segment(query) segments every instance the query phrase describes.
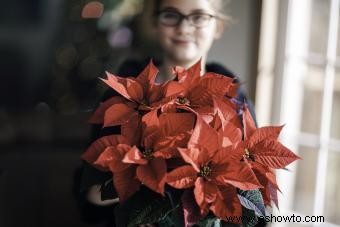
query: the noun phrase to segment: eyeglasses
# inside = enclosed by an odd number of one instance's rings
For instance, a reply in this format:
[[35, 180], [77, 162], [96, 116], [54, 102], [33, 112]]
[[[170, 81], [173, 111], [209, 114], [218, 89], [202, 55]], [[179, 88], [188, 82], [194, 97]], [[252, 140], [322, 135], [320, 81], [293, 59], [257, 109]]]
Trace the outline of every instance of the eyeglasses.
[[177, 26], [185, 19], [187, 19], [189, 23], [197, 28], [199, 28], [204, 27], [208, 25], [212, 18], [216, 18], [216, 16], [210, 14], [204, 13], [194, 13], [187, 15], [185, 15], [175, 11], [161, 11], [157, 13], [158, 19], [158, 20], [162, 25], [169, 26]]

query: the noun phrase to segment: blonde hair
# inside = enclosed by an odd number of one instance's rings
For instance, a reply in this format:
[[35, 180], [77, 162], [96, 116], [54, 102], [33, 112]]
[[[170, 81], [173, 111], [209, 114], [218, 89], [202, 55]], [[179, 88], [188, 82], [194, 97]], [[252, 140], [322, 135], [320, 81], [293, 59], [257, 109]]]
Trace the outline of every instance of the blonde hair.
[[228, 23], [229, 22], [231, 21], [231, 16], [230, 16], [228, 11], [227, 10], [228, 6], [230, 2], [230, 0], [208, 0], [211, 4], [214, 9], [215, 9], [218, 17]]

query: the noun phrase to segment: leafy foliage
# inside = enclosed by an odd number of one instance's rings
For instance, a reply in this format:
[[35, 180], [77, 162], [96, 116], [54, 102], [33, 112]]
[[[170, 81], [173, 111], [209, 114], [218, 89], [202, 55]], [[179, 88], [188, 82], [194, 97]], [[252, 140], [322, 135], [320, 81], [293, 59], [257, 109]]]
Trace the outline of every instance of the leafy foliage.
[[134, 210], [129, 219], [129, 222], [128, 227], [133, 227], [140, 224], [152, 223], [156, 223], [162, 221], [163, 221], [163, 224], [167, 216], [173, 209], [168, 199], [163, 199], [159, 198], [151, 201], [148, 201], [148, 203], [138, 209]]
[[246, 208], [255, 212], [256, 216], [265, 216], [265, 209], [263, 199], [261, 194], [259, 190], [250, 190], [246, 191], [240, 190], [238, 196], [243, 207], [244, 206]]
[[188, 69], [177, 67], [173, 69], [176, 79], [160, 84], [154, 82], [159, 70], [151, 63], [136, 77], [123, 78], [107, 72], [107, 79], [101, 80], [121, 96], [114, 97], [100, 105], [91, 118], [91, 122], [102, 124], [103, 128], [117, 126], [121, 127], [121, 134], [99, 138], [86, 151], [82, 158], [100, 170], [112, 172], [114, 185], [120, 201], [119, 208], [128, 214], [121, 214], [129, 220], [119, 226], [133, 226], [149, 223], [157, 223], [162, 226], [180, 226], [191, 227], [197, 225], [203, 227], [217, 227], [241, 225], [252, 227], [257, 221], [257, 216], [265, 216], [265, 204], [269, 206], [272, 200], [277, 205], [277, 193], [278, 189], [274, 169], [280, 169], [300, 158], [279, 142], [278, 138], [283, 126], [270, 126], [257, 128], [246, 105], [234, 101], [239, 85], [233, 79], [209, 72], [201, 76], [201, 63], [200, 61]]
[[242, 207], [242, 219], [243, 221], [242, 226], [245, 227], [252, 227], [256, 226], [256, 225], [258, 221], [258, 220], [257, 216], [256, 216], [254, 211], [246, 208], [244, 207]]

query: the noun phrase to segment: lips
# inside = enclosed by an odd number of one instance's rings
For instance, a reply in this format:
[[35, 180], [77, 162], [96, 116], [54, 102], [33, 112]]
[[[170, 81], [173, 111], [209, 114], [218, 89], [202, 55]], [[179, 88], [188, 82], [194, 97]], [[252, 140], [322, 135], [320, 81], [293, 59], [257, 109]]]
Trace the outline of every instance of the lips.
[[187, 45], [191, 43], [191, 41], [189, 40], [175, 39], [174, 38], [173, 43], [174, 43], [178, 45]]

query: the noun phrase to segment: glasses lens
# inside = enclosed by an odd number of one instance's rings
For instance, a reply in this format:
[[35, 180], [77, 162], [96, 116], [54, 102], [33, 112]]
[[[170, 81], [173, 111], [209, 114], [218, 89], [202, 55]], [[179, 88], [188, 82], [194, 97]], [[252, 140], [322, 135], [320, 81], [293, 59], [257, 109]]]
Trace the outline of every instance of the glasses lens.
[[165, 24], [163, 25], [173, 26], [177, 25], [181, 19], [181, 17], [178, 13], [174, 12], [169, 12], [165, 11], [160, 13], [158, 18], [159, 18], [160, 23]]
[[211, 15], [205, 14], [193, 14], [189, 16], [189, 19], [192, 24], [197, 27], [203, 27], [207, 25], [208, 25], [209, 22], [211, 18]]

